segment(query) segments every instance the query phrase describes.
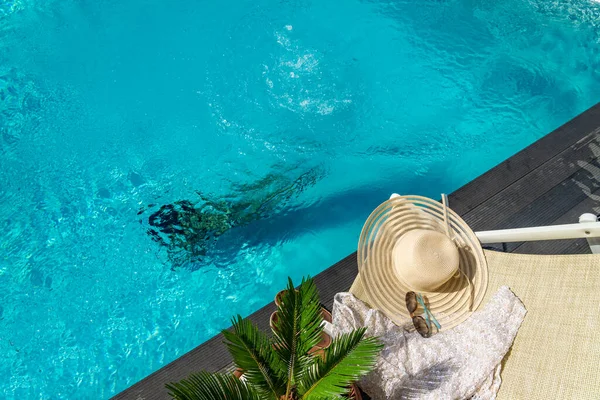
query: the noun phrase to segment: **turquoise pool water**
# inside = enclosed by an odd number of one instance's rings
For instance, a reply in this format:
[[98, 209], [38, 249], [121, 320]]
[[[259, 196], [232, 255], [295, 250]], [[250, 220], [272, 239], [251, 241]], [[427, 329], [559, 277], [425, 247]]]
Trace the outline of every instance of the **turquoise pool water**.
[[454, 190], [600, 100], [600, 5], [590, 1], [505, 0], [501, 2], [456, 0], [402, 1], [274, 1], [0, 0], [0, 353], [0, 397], [8, 399], [106, 399], [191, 349], [227, 326], [232, 313], [248, 314], [269, 302], [288, 277], [316, 274], [354, 250], [363, 220], [392, 191], [433, 196]]

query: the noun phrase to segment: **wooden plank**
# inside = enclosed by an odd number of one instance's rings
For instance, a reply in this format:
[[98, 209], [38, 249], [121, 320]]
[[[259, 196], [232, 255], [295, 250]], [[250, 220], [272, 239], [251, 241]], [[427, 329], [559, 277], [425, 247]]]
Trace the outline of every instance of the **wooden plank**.
[[[576, 223], [580, 214], [584, 212], [589, 212], [593, 207], [593, 200], [581, 189], [584, 187], [594, 193], [600, 188], [600, 174], [596, 176], [592, 175], [587, 169], [581, 168], [562, 182], [541, 195], [521, 209], [509, 215], [503, 214], [504, 218], [494, 226], [486, 226], [482, 228], [486, 230], [493, 229], [505, 229], [534, 226], [541, 226], [568, 223]], [[522, 243], [507, 243], [507, 251], [514, 251]], [[600, 167], [600, 160], [596, 159], [585, 165], [588, 166]], [[543, 246], [550, 252], [560, 253], [560, 248], [556, 247], [552, 250], [553, 246]], [[496, 207], [492, 199], [484, 204], [490, 207]], [[530, 244], [520, 251], [533, 251]], [[583, 209], [587, 206], [587, 211], [578, 212]], [[588, 199], [587, 205], [581, 203]]]
[[[548, 241], [528, 242], [522, 243], [512, 249], [513, 252], [517, 252], [531, 254], [576, 254], [568, 252], [578, 249], [577, 253], [588, 254], [591, 252], [586, 240], [584, 239], [576, 240], [560, 240]], [[545, 224], [560, 224], [577, 223], [580, 215], [589, 212], [597, 214], [599, 205], [598, 197], [594, 196], [600, 196], [600, 187], [596, 184], [596, 190], [589, 193], [581, 192], [584, 196], [583, 200], [575, 204], [572, 204], [569, 210], [559, 215], [552, 214], [555, 218]]]
[[451, 199], [455, 211], [460, 215], [464, 215], [478, 206], [507, 186], [529, 173], [533, 169], [553, 158], [564, 149], [577, 143], [582, 137], [596, 129], [600, 120], [600, 102], [552, 132], [493, 168], [476, 179], [468, 183], [455, 192]]
[[582, 169], [588, 167], [593, 168], [596, 157], [592, 150], [599, 140], [600, 128], [589, 134], [581, 141], [564, 150], [553, 158], [541, 165], [492, 196], [485, 202], [463, 215], [466, 222], [475, 230], [483, 230], [498, 229], [503, 227], [502, 223], [513, 215], [520, 213], [523, 209]]
[[315, 276], [315, 281], [321, 297], [322, 302], [327, 309], [331, 310], [333, 303], [333, 299], [336, 293], [349, 290], [349, 289], [358, 273], [357, 256], [356, 251], [339, 262], [335, 264], [333, 268], [328, 269]]

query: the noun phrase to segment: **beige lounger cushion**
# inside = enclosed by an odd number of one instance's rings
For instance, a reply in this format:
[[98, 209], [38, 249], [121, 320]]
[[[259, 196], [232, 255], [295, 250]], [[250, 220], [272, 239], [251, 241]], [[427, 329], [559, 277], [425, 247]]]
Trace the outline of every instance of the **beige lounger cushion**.
[[[528, 311], [511, 350], [503, 361], [502, 384], [497, 399], [600, 399], [600, 255], [526, 255], [485, 251], [489, 269], [489, 284], [484, 303], [503, 285], [508, 285], [523, 302]], [[360, 280], [358, 277], [350, 290], [357, 297], [366, 300]]]

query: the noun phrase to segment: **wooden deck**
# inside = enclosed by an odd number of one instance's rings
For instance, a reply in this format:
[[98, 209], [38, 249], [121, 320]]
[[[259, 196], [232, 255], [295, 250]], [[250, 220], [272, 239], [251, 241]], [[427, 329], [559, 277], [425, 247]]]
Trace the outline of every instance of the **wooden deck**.
[[[450, 205], [475, 231], [577, 222], [579, 215], [585, 212], [600, 213], [600, 103], [448, 196]], [[214, 371], [225, 370], [231, 367], [231, 359], [223, 343], [223, 335], [218, 335], [115, 396], [114, 399], [155, 400], [170, 398], [164, 387], [165, 383], [182, 379], [192, 372], [202, 370]], [[357, 273], [356, 252], [345, 258], [315, 277], [323, 303], [331, 309], [335, 293], [348, 290]], [[508, 244], [505, 249], [512, 252], [548, 254], [590, 253], [585, 239], [518, 243]], [[269, 316], [276, 307], [271, 303], [248, 317], [264, 330], [269, 328]]]

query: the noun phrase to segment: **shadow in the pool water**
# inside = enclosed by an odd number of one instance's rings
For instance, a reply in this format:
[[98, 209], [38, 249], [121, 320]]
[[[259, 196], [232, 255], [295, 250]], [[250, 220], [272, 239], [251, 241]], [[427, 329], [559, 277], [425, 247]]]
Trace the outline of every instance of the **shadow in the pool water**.
[[216, 199], [197, 191], [198, 201], [182, 200], [162, 205], [156, 210], [156, 205], [152, 204], [137, 213], [144, 216], [140, 223], [146, 223], [145, 215], [149, 212], [147, 232], [149, 236], [166, 250], [173, 267], [187, 266], [195, 270], [206, 263], [215, 263], [213, 250], [219, 238], [233, 229], [244, 226], [282, 212], [289, 207], [290, 200], [317, 182], [324, 172], [321, 168], [313, 168], [292, 181], [283, 174], [270, 174], [261, 179], [250, 184], [239, 185], [236, 192], [241, 195], [231, 199]]
[[[270, 175], [253, 184], [245, 185], [242, 196], [234, 200], [213, 200], [199, 194], [200, 200], [194, 204], [188, 200], [183, 200], [161, 206], [157, 211], [155, 206], [150, 207], [153, 212], [148, 218], [148, 234], [167, 251], [173, 268], [183, 267], [194, 271], [207, 265], [226, 267], [231, 264], [241, 247], [274, 246], [285, 240], [292, 240], [308, 231], [320, 231], [324, 229], [343, 225], [353, 220], [364, 221], [375, 207], [388, 197], [390, 192], [399, 190], [404, 193], [423, 193], [422, 176], [399, 182], [376, 182], [332, 195], [309, 205], [299, 205], [292, 200], [300, 193], [313, 185], [321, 178], [323, 171], [315, 168], [293, 181], [285, 181], [279, 176]], [[358, 228], [355, 234], [357, 240], [360, 233]]]

